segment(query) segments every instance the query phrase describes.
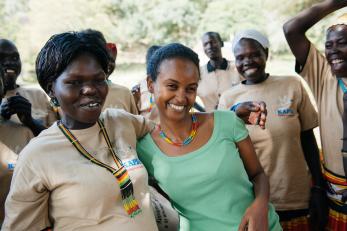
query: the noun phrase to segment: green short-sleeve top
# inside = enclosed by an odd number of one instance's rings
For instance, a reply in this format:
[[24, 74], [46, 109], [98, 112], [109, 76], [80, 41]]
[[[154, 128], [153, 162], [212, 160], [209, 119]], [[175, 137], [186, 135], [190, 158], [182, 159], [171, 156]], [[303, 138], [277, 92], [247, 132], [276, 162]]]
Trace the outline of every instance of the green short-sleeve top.
[[[149, 174], [155, 177], [159, 185], [169, 196], [175, 209], [180, 213], [180, 231], [238, 230], [237, 229], [245, 211], [254, 200], [253, 186], [250, 182], [237, 148], [236, 143], [246, 138], [248, 133], [243, 122], [233, 112], [225, 111], [214, 111], [214, 127], [212, 135], [206, 144], [194, 151], [178, 157], [170, 157], [163, 153], [154, 142], [151, 135], [147, 134], [144, 138], [138, 141], [137, 148], [138, 155], [148, 171]], [[270, 206], [269, 218], [270, 230], [281, 230], [278, 222], [278, 218], [274, 211], [272, 206]]]

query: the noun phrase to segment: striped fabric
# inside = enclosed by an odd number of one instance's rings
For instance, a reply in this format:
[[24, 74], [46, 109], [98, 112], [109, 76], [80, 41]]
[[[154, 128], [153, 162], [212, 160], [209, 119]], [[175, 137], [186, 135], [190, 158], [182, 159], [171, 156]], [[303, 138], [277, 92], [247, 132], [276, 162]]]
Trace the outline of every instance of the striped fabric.
[[329, 217], [328, 224], [326, 230], [331, 231], [347, 231], [347, 204], [341, 201], [342, 193], [347, 190], [347, 181], [345, 177], [336, 175], [324, 167], [324, 176], [327, 181], [328, 187], [327, 193], [329, 200]]
[[302, 216], [300, 217], [294, 218], [288, 221], [281, 221], [280, 223], [283, 229], [283, 231], [310, 231], [308, 217], [306, 216]]

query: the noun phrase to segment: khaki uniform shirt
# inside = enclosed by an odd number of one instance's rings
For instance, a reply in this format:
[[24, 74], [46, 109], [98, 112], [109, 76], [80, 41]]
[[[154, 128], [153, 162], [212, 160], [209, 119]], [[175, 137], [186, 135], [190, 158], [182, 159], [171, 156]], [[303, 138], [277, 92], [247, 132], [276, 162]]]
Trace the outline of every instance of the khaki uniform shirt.
[[308, 203], [310, 191], [310, 183], [311, 179], [305, 159], [301, 144], [300, 135], [301, 132], [316, 127], [318, 123], [317, 114], [299, 78], [293, 77], [285, 77], [269, 76], [268, 79], [261, 83], [253, 85], [240, 84], [225, 92], [221, 97], [219, 107], [221, 109], [228, 109], [234, 104], [239, 102], [259, 100], [266, 102], [268, 112], [266, 124], [266, 129], [262, 129], [258, 126], [253, 126], [247, 125], [255, 150], [265, 172], [269, 176], [270, 188], [270, 200], [274, 205], [277, 210], [287, 210], [304, 209], [308, 208]]
[[[96, 231], [132, 231], [136, 230], [149, 231], [156, 231], [157, 227], [150, 202], [150, 197], [148, 187], [148, 174], [136, 155], [136, 139], [144, 135], [151, 129], [149, 123], [142, 117], [133, 115], [121, 110], [110, 109], [105, 111], [103, 115], [105, 126], [115, 151], [127, 169], [134, 188], [134, 195], [142, 211], [141, 213], [132, 218], [127, 215], [122, 203], [120, 189], [116, 179], [109, 171], [92, 163], [78, 152], [55, 124], [42, 132], [27, 145], [20, 154], [14, 173], [10, 192], [6, 202], [6, 215], [2, 231], [15, 230], [37, 231], [53, 225], [55, 231], [63, 230]], [[89, 128], [80, 130], [71, 130], [83, 147], [97, 159], [113, 167], [115, 164], [109, 152], [105, 141], [98, 125], [97, 124]]]
[[10, 185], [14, 167], [15, 167], [18, 158], [18, 154], [33, 137], [34, 137], [30, 129], [20, 124], [12, 122], [11, 119], [7, 121], [0, 121], [0, 228], [4, 218], [4, 208], [5, 200], [10, 189]]
[[[325, 165], [329, 170], [338, 175], [345, 176], [341, 151], [342, 147], [343, 127], [342, 118], [343, 110], [343, 92], [340, 88], [336, 77], [332, 74], [331, 69], [325, 57], [317, 50], [313, 44], [311, 44], [309, 53], [305, 65], [299, 74], [305, 79], [311, 89], [317, 103], [319, 118], [320, 134]], [[346, 85], [347, 84], [347, 80], [343, 77], [342, 79]]]
[[[48, 127], [52, 124], [57, 120], [57, 116], [56, 115], [52, 109], [51, 105], [50, 105], [48, 97], [45, 92], [40, 89], [35, 88], [23, 87], [19, 87], [15, 89], [10, 91], [7, 91], [5, 96], [2, 102], [6, 101], [6, 98], [19, 94], [25, 98], [31, 103], [32, 107], [32, 117], [37, 120], [41, 121], [44, 126]], [[14, 122], [19, 123], [21, 123], [17, 115], [12, 115], [10, 119]]]
[[107, 96], [104, 105], [104, 109], [108, 108], [112, 108], [123, 109], [128, 112], [137, 116], [138, 112], [135, 101], [129, 89], [123, 86], [116, 84], [112, 83], [109, 87], [108, 95]]
[[217, 107], [220, 95], [225, 91], [229, 89], [233, 86], [237, 84], [242, 80], [236, 69], [234, 65], [229, 60], [226, 70], [222, 70], [218, 69], [214, 70], [215, 71], [208, 72], [207, 65], [202, 66], [200, 69], [201, 80], [199, 81], [199, 85], [197, 90], [197, 94], [201, 99], [207, 112], [212, 111]]

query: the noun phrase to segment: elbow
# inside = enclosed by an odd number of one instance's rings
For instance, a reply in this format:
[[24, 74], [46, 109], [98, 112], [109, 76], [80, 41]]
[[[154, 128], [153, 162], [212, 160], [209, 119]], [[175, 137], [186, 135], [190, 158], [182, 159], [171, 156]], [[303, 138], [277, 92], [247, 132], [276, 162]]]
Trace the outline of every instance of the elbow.
[[291, 20], [287, 21], [286, 23], [284, 23], [283, 27], [283, 31], [286, 38], [290, 37], [291, 35], [296, 33], [294, 29], [295, 28], [292, 24]]

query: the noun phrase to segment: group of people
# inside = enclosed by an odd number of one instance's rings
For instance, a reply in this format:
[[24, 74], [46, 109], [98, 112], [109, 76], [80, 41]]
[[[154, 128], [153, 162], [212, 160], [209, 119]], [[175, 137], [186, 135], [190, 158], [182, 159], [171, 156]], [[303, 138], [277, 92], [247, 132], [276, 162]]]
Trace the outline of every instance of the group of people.
[[[347, 84], [347, 23], [333, 25], [327, 31], [324, 57], [304, 35], [308, 29], [330, 13], [347, 6], [347, 1], [325, 0], [301, 12], [286, 23], [283, 28], [288, 43], [296, 59], [296, 71], [309, 84], [318, 108], [318, 114], [298, 76], [275, 76], [265, 72], [270, 46], [267, 37], [259, 31], [251, 29], [238, 32], [235, 36], [232, 47], [236, 62], [227, 61], [222, 55], [223, 40], [217, 32], [207, 32], [202, 37], [202, 44], [209, 61], [205, 66], [200, 66], [198, 55], [190, 48], [178, 43], [149, 47], [146, 59], [146, 78], [131, 90], [112, 83], [107, 79], [116, 67], [117, 49], [115, 44], [107, 42], [101, 33], [92, 29], [76, 32], [67, 32], [53, 35], [40, 50], [36, 60], [36, 75], [42, 90], [21, 87], [16, 82], [21, 70], [20, 54], [14, 44], [6, 39], [0, 39], [0, 97], [1, 101], [0, 142], [0, 230], [141, 230], [145, 231], [166, 230], [194, 231], [227, 230], [295, 231], [322, 230], [345, 231], [347, 227]], [[322, 145], [322, 162], [313, 131], [319, 125]], [[204, 108], [196, 102], [197, 95], [202, 100]], [[158, 208], [164, 209], [158, 218]]]

